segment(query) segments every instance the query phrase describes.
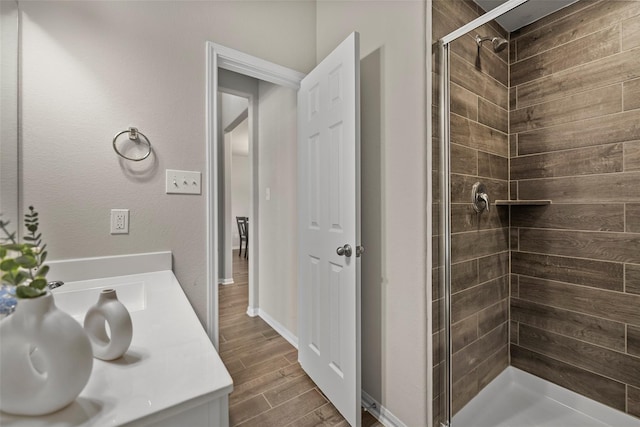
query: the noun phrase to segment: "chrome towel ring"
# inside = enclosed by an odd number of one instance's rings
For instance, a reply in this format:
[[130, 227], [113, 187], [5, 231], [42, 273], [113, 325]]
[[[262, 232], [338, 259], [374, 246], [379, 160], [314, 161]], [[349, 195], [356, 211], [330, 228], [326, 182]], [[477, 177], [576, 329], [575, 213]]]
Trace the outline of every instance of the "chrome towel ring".
[[[131, 127], [127, 130], [121, 131], [114, 136], [112, 145], [114, 150], [118, 155], [127, 160], [136, 161], [141, 161], [147, 158], [151, 153], [151, 144], [149, 140], [143, 133], [138, 131], [138, 129], [134, 127]], [[118, 138], [125, 133], [129, 133], [129, 139], [137, 143], [141, 142], [147, 145], [148, 149], [146, 153], [142, 157], [136, 158], [128, 157], [123, 154], [117, 149], [116, 142]]]

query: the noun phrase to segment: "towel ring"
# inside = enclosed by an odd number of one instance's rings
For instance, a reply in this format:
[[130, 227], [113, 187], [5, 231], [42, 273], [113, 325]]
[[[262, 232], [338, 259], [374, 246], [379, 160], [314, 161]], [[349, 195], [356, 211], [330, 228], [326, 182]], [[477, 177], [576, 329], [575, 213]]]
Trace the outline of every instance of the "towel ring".
[[[138, 131], [138, 129], [134, 127], [131, 127], [127, 130], [121, 131], [114, 136], [112, 145], [114, 150], [118, 155], [127, 160], [136, 161], [141, 161], [147, 158], [151, 153], [151, 144], [149, 140], [143, 133]], [[117, 149], [116, 144], [117, 138], [126, 133], [129, 133], [129, 139], [134, 141], [139, 144], [140, 140], [148, 146], [148, 150], [143, 156], [138, 158], [134, 158], [128, 157], [123, 154]], [[141, 136], [144, 140], [139, 137]]]

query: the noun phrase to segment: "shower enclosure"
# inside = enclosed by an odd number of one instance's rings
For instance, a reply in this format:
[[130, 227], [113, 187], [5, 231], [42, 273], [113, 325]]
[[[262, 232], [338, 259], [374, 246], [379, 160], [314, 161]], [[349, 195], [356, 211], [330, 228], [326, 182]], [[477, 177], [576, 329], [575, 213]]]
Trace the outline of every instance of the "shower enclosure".
[[[640, 309], [640, 160], [640, 2], [619, 0], [586, 0], [558, 2], [511, 0], [487, 12], [481, 9], [485, 0], [433, 0], [434, 77], [433, 192], [434, 196], [433, 325], [434, 425], [461, 427], [482, 426], [640, 426]], [[538, 10], [555, 3], [556, 10]]]

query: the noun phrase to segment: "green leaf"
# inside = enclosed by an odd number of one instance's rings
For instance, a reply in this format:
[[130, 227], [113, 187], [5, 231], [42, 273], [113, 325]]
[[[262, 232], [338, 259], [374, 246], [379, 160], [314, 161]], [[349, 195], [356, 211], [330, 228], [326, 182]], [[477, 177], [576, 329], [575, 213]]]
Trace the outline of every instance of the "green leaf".
[[16, 296], [19, 298], [35, 298], [40, 296], [47, 292], [33, 287], [27, 286], [19, 286], [17, 287], [16, 288]]
[[13, 284], [11, 285], [17, 286], [19, 285], [26, 280], [28, 276], [21, 271], [15, 272], [16, 271], [11, 271], [2, 276], [2, 281], [6, 283]]
[[47, 274], [50, 268], [49, 266], [45, 265], [44, 265], [37, 271], [36, 276], [38, 277], [42, 277], [44, 278]]
[[45, 261], [47, 257], [48, 253], [48, 252], [45, 251], [41, 253], [40, 258], [40, 264], [42, 265]]
[[6, 259], [1, 262], [0, 263], [0, 270], [8, 272], [17, 269], [19, 266], [15, 260], [11, 258], [7, 259]]
[[29, 288], [30, 287], [42, 290], [43, 289], [47, 286], [47, 282], [46, 279], [42, 278], [36, 278], [29, 284]]
[[30, 255], [23, 255], [21, 256], [16, 258], [15, 261], [19, 266], [25, 268], [29, 269], [37, 267], [38, 265], [37, 259], [34, 256]]
[[13, 251], [22, 251], [25, 245], [26, 244], [6, 244], [2, 245], [2, 247], [8, 250]]
[[5, 258], [6, 254], [7, 256], [7, 251], [4, 247], [0, 246], [0, 259]]

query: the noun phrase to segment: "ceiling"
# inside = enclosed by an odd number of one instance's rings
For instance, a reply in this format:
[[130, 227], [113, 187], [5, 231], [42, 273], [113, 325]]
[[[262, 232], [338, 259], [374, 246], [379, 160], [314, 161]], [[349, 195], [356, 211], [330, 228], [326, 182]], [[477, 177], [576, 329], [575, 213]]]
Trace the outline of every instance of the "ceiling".
[[[497, 18], [496, 21], [505, 29], [509, 32], [512, 32], [538, 20], [579, 0], [530, 0]], [[483, 10], [488, 11], [506, 2], [508, 0], [474, 0]]]

